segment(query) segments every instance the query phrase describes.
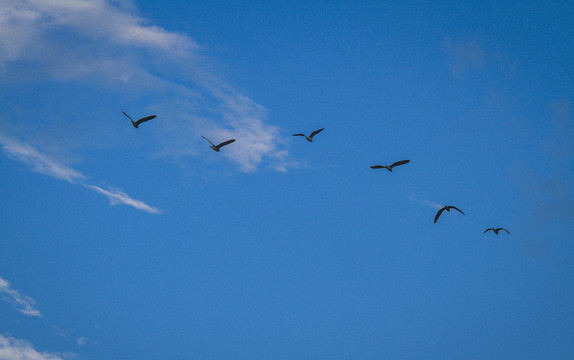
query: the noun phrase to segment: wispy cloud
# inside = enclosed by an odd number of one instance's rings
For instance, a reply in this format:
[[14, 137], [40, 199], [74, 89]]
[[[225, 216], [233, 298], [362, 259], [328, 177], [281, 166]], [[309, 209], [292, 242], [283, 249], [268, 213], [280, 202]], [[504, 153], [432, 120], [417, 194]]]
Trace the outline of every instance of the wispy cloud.
[[440, 209], [444, 206], [438, 203], [431, 201], [428, 200], [415, 198], [414, 196], [410, 196], [409, 199], [412, 202], [425, 206], [435, 209]]
[[574, 229], [572, 222], [574, 215], [574, 188], [570, 178], [570, 182], [561, 176], [555, 175], [554, 178], [546, 180], [538, 180], [535, 185], [537, 194], [537, 198], [534, 204], [534, 212], [537, 218], [542, 222], [549, 223], [553, 220], [561, 220], [566, 225]]
[[226, 93], [214, 90], [214, 94], [222, 100], [225, 107], [224, 118], [230, 126], [232, 130], [224, 130], [218, 129], [214, 132], [223, 139], [234, 136], [240, 139], [234, 144], [234, 151], [224, 152], [226, 156], [240, 164], [242, 170], [246, 172], [254, 171], [265, 156], [271, 157], [274, 161], [276, 170], [284, 171], [287, 165], [286, 159], [288, 154], [286, 150], [280, 148], [286, 142], [281, 139], [278, 127], [267, 125], [262, 121], [266, 116], [266, 110], [254, 101], [240, 94], [234, 92]]
[[34, 349], [32, 345], [29, 342], [0, 334], [0, 359], [5, 360], [65, 360], [74, 358], [75, 354], [69, 352], [65, 353], [56, 353], [40, 352]]
[[568, 127], [568, 123], [571, 119], [572, 113], [572, 105], [567, 96], [563, 95], [560, 100], [553, 101], [549, 104], [549, 108], [555, 121], [555, 125], [561, 128]]
[[544, 145], [545, 150], [548, 152], [552, 160], [562, 162], [571, 160], [574, 155], [574, 151], [571, 145], [574, 141], [574, 119], [573, 115], [572, 104], [567, 96], [562, 96], [559, 100], [553, 101], [548, 105], [552, 115], [551, 120], [553, 133], [545, 140]]
[[137, 209], [151, 213], [161, 213], [159, 209], [150, 206], [139, 200], [134, 199], [120, 190], [107, 190], [87, 182], [87, 177], [81, 173], [63, 164], [55, 158], [41, 152], [36, 148], [0, 133], [0, 144], [5, 154], [14, 159], [30, 166], [32, 170], [54, 178], [64, 180], [73, 184], [78, 184], [95, 191], [109, 198], [112, 205], [121, 204], [131, 206]]
[[150, 206], [141, 201], [132, 198], [121, 190], [106, 190], [100, 187], [93, 185], [83, 185], [86, 187], [106, 196], [110, 201], [111, 205], [123, 204], [131, 206], [139, 210], [142, 210], [151, 213], [159, 213], [162, 212], [158, 209]]
[[[154, 108], [178, 120], [178, 129], [193, 129], [196, 141], [189, 141], [190, 131], [174, 131], [170, 134], [170, 145], [157, 153], [170, 156], [193, 156], [197, 152], [186, 149], [173, 149], [173, 143], [183, 147], [198, 147], [203, 145], [200, 133], [211, 135], [215, 138], [231, 136], [239, 140], [222, 155], [237, 164], [242, 171], [253, 172], [263, 163], [283, 172], [289, 164], [286, 143], [281, 140], [278, 128], [267, 123], [267, 113], [263, 106], [243, 94], [228, 83], [205, 48], [185, 34], [170, 31], [154, 25], [135, 13], [134, 8], [121, 2], [104, 0], [2, 0], [0, 4], [0, 28], [4, 29], [0, 34], [0, 65], [7, 81], [18, 81], [22, 78], [29, 82], [45, 79], [80, 82], [91, 85], [110, 84], [135, 93], [153, 95]], [[184, 98], [186, 103], [179, 109], [172, 109], [173, 102]], [[158, 131], [156, 136], [160, 138], [166, 134]]]
[[476, 71], [482, 69], [484, 65], [484, 50], [478, 38], [474, 37], [467, 38], [456, 41], [454, 41], [448, 37], [443, 39], [442, 46], [443, 50], [448, 57], [449, 58], [450, 66], [454, 74], [458, 76], [469, 71]]
[[[551, 243], [557, 241], [571, 241], [574, 231], [574, 224], [572, 220], [574, 216], [574, 171], [569, 165], [574, 159], [574, 150], [571, 145], [574, 141], [574, 121], [572, 105], [567, 96], [563, 96], [548, 103], [548, 118], [540, 121], [545, 121], [551, 125], [551, 130], [540, 143], [544, 161], [534, 164], [526, 164], [515, 171], [513, 177], [514, 181], [521, 186], [523, 195], [529, 202], [531, 207], [529, 216], [525, 220], [531, 229], [526, 236], [525, 250], [535, 256], [547, 255], [552, 248]], [[558, 226], [562, 226], [568, 235], [564, 238], [558, 238], [549, 234]]]
[[32, 170], [55, 178], [64, 180], [68, 182], [73, 183], [78, 180], [85, 179], [85, 176], [78, 172], [64, 165], [55, 159], [47, 155], [40, 152], [32, 146], [21, 142], [13, 138], [8, 137], [0, 133], [0, 144], [2, 144], [5, 154], [17, 161], [28, 164], [32, 169]]
[[572, 104], [565, 95], [558, 100], [550, 102], [549, 107], [551, 117], [552, 131], [542, 144], [547, 156], [546, 166], [549, 168], [543, 174], [538, 171], [530, 170], [524, 178], [527, 182], [525, 188], [529, 197], [532, 197], [534, 214], [540, 223], [550, 223], [554, 220], [560, 220], [567, 226], [574, 230], [571, 219], [574, 218], [574, 171], [569, 167], [564, 165], [574, 160], [574, 151], [571, 146], [574, 141], [574, 122]]
[[[150, 25], [142, 18], [130, 13], [130, 9], [122, 9], [105, 0], [4, 0], [0, 5], [1, 12], [0, 25], [4, 30], [0, 35], [0, 47], [4, 49], [0, 56], [0, 62], [18, 61], [23, 60], [28, 62], [53, 66], [60, 62], [62, 66], [56, 76], [60, 76], [85, 74], [91, 71], [104, 72], [111, 69], [92, 67], [93, 62], [88, 59], [113, 60], [111, 54], [103, 52], [90, 54], [84, 51], [99, 42], [103, 45], [114, 45], [132, 48], [143, 48], [162, 51], [168, 51], [173, 55], [185, 56], [198, 47], [191, 38], [184, 35], [170, 32], [160, 27]], [[56, 32], [63, 34], [75, 34], [77, 39], [53, 37]], [[83, 62], [74, 62], [67, 58], [72, 54], [82, 57]], [[88, 40], [84, 47], [75, 49], [69, 46], [83, 41]], [[83, 66], [87, 71], [77, 71]], [[70, 68], [66, 65], [75, 65]]]
[[[0, 295], [3, 301], [13, 304], [17, 307], [17, 310], [26, 315], [40, 317], [41, 315], [40, 311], [34, 307], [35, 303], [35, 300], [28, 296], [23, 295], [19, 290], [13, 289], [8, 281], [0, 277]], [[0, 359], [3, 359], [1, 355]]]

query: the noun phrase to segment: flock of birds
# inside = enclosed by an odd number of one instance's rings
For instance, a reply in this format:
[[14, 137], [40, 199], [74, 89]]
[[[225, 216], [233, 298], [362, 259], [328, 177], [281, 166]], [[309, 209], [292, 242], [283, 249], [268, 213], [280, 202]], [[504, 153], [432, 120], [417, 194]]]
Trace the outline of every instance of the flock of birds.
[[[406, 164], [410, 162], [410, 160], [401, 160], [395, 162], [390, 165], [374, 165], [369, 167], [373, 169], [386, 169], [392, 173], [394, 167]], [[210, 140], [201, 134], [203, 138], [211, 144], [210, 148], [219, 153], [222, 147], [230, 144], [236, 141], [236, 139], [232, 139], [224, 141], [216, 145]], [[463, 211], [454, 206], [446, 205], [437, 211], [433, 222], [436, 223], [441, 215], [445, 211], [450, 212], [451, 209], [456, 210], [462, 214], [465, 215]], [[135, 122], [129, 115], [122, 111], [123, 114], [130, 119], [132, 124], [136, 129], [142, 123], [154, 119], [157, 115], [152, 115], [141, 118]], [[313, 137], [321, 132], [326, 128], [322, 128], [312, 132], [309, 136], [302, 133], [293, 134], [292, 136], [303, 136], [308, 142], [313, 142]], [[500, 227], [502, 228], [488, 228], [482, 233], [485, 233], [492, 230], [497, 236], [502, 229], [508, 234], [511, 234], [507, 229]]]

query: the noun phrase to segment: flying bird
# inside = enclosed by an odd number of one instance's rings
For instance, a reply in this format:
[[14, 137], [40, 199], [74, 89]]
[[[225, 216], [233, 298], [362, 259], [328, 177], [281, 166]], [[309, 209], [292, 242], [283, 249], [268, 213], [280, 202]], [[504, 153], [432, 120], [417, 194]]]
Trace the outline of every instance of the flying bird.
[[214, 151], [219, 152], [221, 147], [225, 146], [234, 142], [237, 139], [231, 139], [223, 142], [217, 145], [216, 145], [213, 143], [208, 139], [202, 135], [201, 136], [211, 144], [210, 149], [211, 147]]
[[370, 167], [373, 169], [382, 169], [384, 168], [392, 172], [392, 169], [393, 167], [409, 163], [411, 161], [409, 160], [400, 160], [402, 161], [398, 161], [392, 164], [387, 166], [388, 165], [382, 166], [384, 165], [374, 165]]
[[448, 206], [446, 205], [438, 211], [434, 219], [434, 223], [436, 223], [443, 211], [451, 212], [449, 211], [452, 209], [454, 209], [458, 211], [464, 215], [464, 212], [463, 212], [459, 209], [454, 206]]
[[302, 136], [306, 138], [308, 142], [313, 142], [313, 137], [325, 129], [326, 128], [322, 128], [317, 130], [316, 130], [311, 133], [310, 136], [305, 136], [307, 135], [300, 133], [291, 135], [294, 136]]
[[135, 128], [138, 128], [139, 124], [150, 120], [156, 117], [156, 115], [152, 115], [144, 117], [134, 122], [131, 117], [124, 112], [122, 110], [122, 112], [125, 116], [129, 118]]
[[489, 228], [487, 229], [482, 233], [485, 233], [491, 230], [497, 235], [498, 235], [500, 230], [502, 230], [506, 231], [509, 235], [510, 233], [507, 229], [503, 228]]

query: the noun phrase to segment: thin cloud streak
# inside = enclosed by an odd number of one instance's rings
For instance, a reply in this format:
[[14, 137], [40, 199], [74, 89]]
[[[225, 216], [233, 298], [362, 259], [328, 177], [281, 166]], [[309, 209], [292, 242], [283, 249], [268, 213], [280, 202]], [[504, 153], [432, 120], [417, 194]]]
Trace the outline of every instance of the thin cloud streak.
[[[0, 277], [0, 295], [3, 301], [17, 305], [17, 310], [26, 315], [30, 316], [41, 317], [40, 311], [34, 307], [35, 300], [28, 296], [23, 295], [19, 290], [13, 289], [8, 281]], [[0, 359], [4, 359], [1, 355]]]
[[[285, 171], [289, 164], [285, 141], [281, 140], [278, 128], [266, 123], [267, 115], [263, 107], [228, 84], [213, 65], [216, 61], [205, 54], [205, 49], [197, 44], [191, 37], [149, 24], [148, 20], [134, 14], [134, 10], [105, 0], [52, 1], [48, 0], [5, 0], [0, 3], [0, 27], [7, 31], [0, 33], [0, 68], [12, 70], [5, 72], [8, 81], [20, 81], [19, 76], [34, 81], [45, 78], [66, 81], [86, 81], [91, 85], [104, 83], [118, 85], [132, 92], [154, 94], [155, 108], [168, 110], [167, 103], [176, 99], [186, 99], [189, 104], [170, 117], [179, 119], [181, 128], [190, 124], [196, 134], [204, 133], [224, 137], [229, 134], [239, 140], [233, 147], [238, 151], [227, 151], [223, 156], [236, 163], [241, 171], [254, 172], [260, 164], [266, 162], [276, 170]], [[171, 142], [187, 147], [200, 145], [201, 141], [189, 142], [187, 133], [174, 130], [177, 139], [172, 138]], [[167, 148], [157, 152], [168, 156], [195, 155], [195, 151]], [[209, 120], [196, 113], [191, 116], [186, 116], [189, 109], [196, 112], [206, 110], [213, 116]], [[200, 94], [191, 101], [189, 93]], [[159, 132], [156, 136], [161, 137], [166, 135]], [[70, 36], [60, 36], [63, 31]]]
[[409, 199], [412, 202], [425, 206], [432, 208], [437, 210], [442, 208], [443, 206], [438, 203], [431, 201], [423, 199], [418, 199], [413, 196], [410, 196]]
[[0, 334], [0, 359], [5, 360], [63, 360], [75, 358], [75, 354], [71, 353], [57, 353], [39, 352], [33, 348], [33, 347], [29, 342]]
[[105, 195], [110, 201], [111, 205], [123, 204], [126, 205], [131, 206], [139, 210], [145, 211], [149, 213], [160, 214], [161, 210], [150, 206], [141, 201], [132, 198], [121, 190], [106, 190], [100, 187], [93, 185], [83, 185], [87, 188], [94, 190], [99, 193]]
[[33, 171], [72, 183], [85, 178], [85, 176], [78, 172], [62, 164], [58, 161], [45, 154], [41, 153], [34, 147], [9, 137], [7, 137], [0, 133], [0, 143], [5, 153], [14, 160], [25, 163], [32, 167]]
[[149, 213], [157, 214], [161, 212], [159, 209], [150, 206], [139, 200], [134, 199], [121, 190], [106, 190], [102, 188], [86, 182], [86, 176], [79, 172], [63, 164], [58, 160], [46, 154], [42, 153], [34, 147], [28, 144], [23, 143], [13, 138], [4, 135], [0, 133], [0, 144], [4, 153], [14, 160], [24, 163], [30, 166], [33, 171], [58, 179], [64, 180], [72, 184], [78, 184], [102, 194], [110, 199], [111, 205], [124, 204]]

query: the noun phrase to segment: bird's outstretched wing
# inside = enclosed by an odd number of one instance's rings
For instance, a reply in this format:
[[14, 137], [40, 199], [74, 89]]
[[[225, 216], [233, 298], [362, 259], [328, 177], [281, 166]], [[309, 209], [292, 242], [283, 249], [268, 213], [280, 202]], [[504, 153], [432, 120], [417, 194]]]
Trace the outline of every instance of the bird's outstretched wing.
[[147, 116], [142, 118], [135, 122], [136, 125], [138, 125], [142, 123], [150, 120], [155, 118], [157, 116], [155, 115], [149, 115], [151, 116]]
[[375, 169], [381, 169], [385, 167], [381, 165], [372, 165], [374, 166], [370, 166], [370, 168]]
[[138, 127], [138, 123], [134, 122], [132, 118], [123, 111], [122, 112], [125, 116], [129, 118], [133, 126], [136, 128]]
[[204, 139], [208, 141], [212, 146], [215, 146], [215, 144], [214, 144], [208, 139], [202, 135], [201, 135]]
[[123, 111], [121, 112], [132, 121], [133, 124], [133, 119]]
[[448, 207], [454, 209], [458, 211], [464, 215], [465, 215], [464, 212], [454, 206], [450, 206]]
[[487, 229], [482, 233], [485, 233], [491, 230], [495, 230], [493, 228], [489, 228]]
[[411, 161], [409, 160], [400, 160], [402, 161], [398, 161], [390, 165], [391, 168], [393, 168], [393, 167], [409, 163]]
[[440, 209], [437, 213], [434, 219], [434, 223], [436, 223], [442, 213], [446, 208], [444, 207]]
[[216, 146], [218, 148], [220, 148], [229, 144], [233, 143], [236, 139], [231, 139], [226, 141], [225, 141], [221, 143]]
[[312, 138], [319, 133], [325, 129], [326, 128], [323, 128], [316, 130], [311, 133], [309, 137]]
[[497, 231], [503, 230], [507, 232], [509, 235], [510, 233], [507, 229], [503, 228], [498, 228]]
[[306, 136], [304, 134], [300, 133], [296, 134], [291, 135], [293, 136]]

